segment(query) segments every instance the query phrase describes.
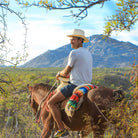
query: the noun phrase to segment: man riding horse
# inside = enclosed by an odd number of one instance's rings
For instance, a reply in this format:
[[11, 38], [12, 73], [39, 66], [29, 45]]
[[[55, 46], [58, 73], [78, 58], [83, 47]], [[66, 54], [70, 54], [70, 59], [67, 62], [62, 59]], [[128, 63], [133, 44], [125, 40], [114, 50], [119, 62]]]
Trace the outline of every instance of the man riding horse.
[[74, 89], [79, 85], [86, 84], [90, 84], [92, 80], [92, 56], [90, 52], [85, 48], [83, 46], [83, 42], [85, 42], [86, 43], [90, 41], [84, 36], [84, 31], [79, 29], [74, 29], [72, 34], [67, 36], [71, 38], [70, 39], [71, 46], [74, 50], [71, 51], [69, 55], [67, 64], [65, 68], [61, 71], [57, 73], [56, 78], [58, 80], [60, 76], [64, 77], [68, 77], [66, 76], [70, 75], [70, 80], [69, 84], [60, 89], [61, 90], [57, 89], [56, 94], [53, 95], [49, 100], [47, 104], [49, 109], [52, 114], [53, 117], [57, 124], [59, 130], [55, 133], [55, 137], [66, 137], [70, 134], [68, 132], [64, 127], [61, 117], [61, 113], [56, 104], [57, 103], [71, 96]]

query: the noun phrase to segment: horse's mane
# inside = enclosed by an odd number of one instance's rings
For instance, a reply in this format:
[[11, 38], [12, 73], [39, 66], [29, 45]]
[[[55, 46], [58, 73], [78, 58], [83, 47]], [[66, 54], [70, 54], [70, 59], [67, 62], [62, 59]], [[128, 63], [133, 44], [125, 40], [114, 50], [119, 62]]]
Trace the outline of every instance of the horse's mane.
[[[39, 89], [41, 89], [45, 91], [49, 90], [53, 87], [51, 85], [42, 83], [39, 83], [34, 85], [34, 89], [35, 91]], [[55, 87], [52, 89], [57, 89]]]

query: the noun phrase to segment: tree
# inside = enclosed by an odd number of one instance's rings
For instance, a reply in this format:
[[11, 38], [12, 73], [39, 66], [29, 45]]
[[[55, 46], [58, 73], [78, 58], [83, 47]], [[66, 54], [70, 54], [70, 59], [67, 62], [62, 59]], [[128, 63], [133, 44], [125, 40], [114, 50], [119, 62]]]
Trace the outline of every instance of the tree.
[[[17, 65], [21, 62], [19, 61], [25, 60], [27, 56], [26, 49], [26, 39], [27, 29], [25, 21], [25, 19], [20, 12], [17, 11], [12, 8], [11, 9], [10, 1], [2, 0], [0, 3], [0, 11], [1, 9], [0, 18], [0, 64], [3, 64], [8, 62], [9, 63], [13, 65]], [[9, 12], [11, 14], [12, 14], [18, 18], [23, 25], [25, 29], [25, 35], [24, 39], [23, 50], [21, 51], [19, 51], [13, 56], [9, 58], [8, 59], [8, 55], [11, 50], [12, 49], [9, 49], [8, 45], [12, 45], [11, 41], [10, 43], [10, 38], [8, 38], [7, 33], [8, 26], [7, 24], [7, 20]]]
[[[130, 31], [135, 24], [138, 20], [138, 1], [136, 0], [117, 0], [116, 3], [116, 4], [118, 8], [116, 11], [116, 14], [106, 19], [106, 24], [104, 28], [104, 34], [110, 36], [113, 31], [121, 31], [125, 30]], [[110, 1], [108, 0], [54, 0], [56, 1], [48, 0], [39, 0], [36, 2], [31, 2], [31, 3], [27, 0], [28, 1], [24, 2], [21, 0], [16, 0], [19, 4], [24, 5], [27, 7], [31, 7], [34, 6], [48, 9], [49, 10], [62, 10], [71, 9], [75, 9], [73, 13], [73, 11], [71, 11], [73, 17], [78, 20], [81, 20], [87, 17], [88, 13], [88, 9], [96, 5], [101, 4], [102, 4], [102, 7], [106, 1]], [[77, 9], [79, 10], [76, 10]]]
[[87, 10], [92, 7], [96, 5], [101, 4], [103, 5], [105, 1], [109, 1], [107, 0], [53, 0], [55, 1], [49, 0], [39, 0], [32, 2], [28, 2], [30, 1], [26, 0], [26, 2], [25, 2], [21, 0], [15, 0], [21, 5], [25, 5], [26, 7], [30, 7], [34, 6], [48, 9], [49, 10], [61, 10], [74, 9], [78, 9], [74, 14], [72, 10], [71, 13], [72, 11], [72, 16], [78, 19], [79, 20], [81, 20], [85, 18], [88, 14]]
[[109, 17], [106, 23], [104, 33], [109, 36], [110, 36], [113, 31], [121, 31], [125, 30], [130, 31], [138, 20], [138, 0], [117, 0], [119, 1], [115, 4], [118, 6], [118, 10], [117, 10], [115, 15], [112, 15], [112, 17]]

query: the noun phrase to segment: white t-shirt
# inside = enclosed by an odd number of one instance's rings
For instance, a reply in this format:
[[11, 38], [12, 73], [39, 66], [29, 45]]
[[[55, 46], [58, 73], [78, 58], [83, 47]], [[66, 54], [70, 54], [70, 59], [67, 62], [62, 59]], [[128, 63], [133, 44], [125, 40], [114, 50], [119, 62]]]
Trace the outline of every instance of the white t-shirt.
[[91, 53], [85, 48], [81, 47], [77, 49], [71, 51], [68, 58], [68, 62], [67, 65], [71, 67], [72, 67], [72, 69], [70, 73], [70, 82], [76, 85], [89, 84], [91, 83], [92, 79], [92, 62], [93, 62]]

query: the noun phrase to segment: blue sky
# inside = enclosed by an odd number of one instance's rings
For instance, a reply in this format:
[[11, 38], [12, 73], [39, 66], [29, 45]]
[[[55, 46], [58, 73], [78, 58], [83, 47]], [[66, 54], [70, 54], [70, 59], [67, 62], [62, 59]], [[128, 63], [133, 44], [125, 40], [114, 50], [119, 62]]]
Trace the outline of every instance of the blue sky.
[[[115, 4], [112, 0], [112, 2], [106, 2], [102, 8], [100, 4], [94, 7], [93, 7], [88, 10], [88, 16], [84, 19], [81, 21], [77, 23], [74, 22], [73, 18], [69, 17], [65, 17], [65, 16], [70, 15], [70, 10], [55, 10], [47, 11], [46, 9], [38, 8], [34, 8], [32, 7], [27, 9], [25, 8], [20, 8], [13, 4], [13, 6], [16, 10], [23, 11], [24, 14], [26, 18], [27, 27], [28, 29], [27, 38], [27, 42], [28, 48], [27, 50], [29, 55], [27, 61], [47, 51], [48, 50], [52, 50], [60, 47], [64, 45], [69, 43], [69, 38], [65, 36], [69, 34], [70, 34], [73, 29], [77, 28], [85, 30], [86, 37], [97, 34], [102, 34], [103, 32], [103, 27], [105, 22], [104, 19], [108, 16], [110, 16], [115, 13]], [[24, 30], [23, 26], [19, 20], [12, 14], [9, 14], [8, 23], [8, 34], [11, 40], [12, 45], [14, 46], [14, 50], [18, 51], [19, 50], [20, 52], [24, 39]], [[111, 37], [121, 41], [128, 41], [137, 45], [138, 45], [138, 22], [130, 33], [125, 31], [121, 32], [120, 32], [117, 36], [115, 32]]]

